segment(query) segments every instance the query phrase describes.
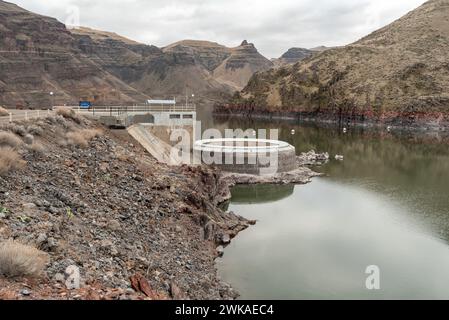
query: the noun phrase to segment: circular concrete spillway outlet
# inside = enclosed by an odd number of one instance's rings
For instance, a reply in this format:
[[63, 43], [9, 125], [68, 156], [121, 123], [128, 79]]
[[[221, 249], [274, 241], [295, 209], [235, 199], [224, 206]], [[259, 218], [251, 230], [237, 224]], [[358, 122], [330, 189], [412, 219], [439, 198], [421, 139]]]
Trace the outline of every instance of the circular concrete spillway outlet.
[[272, 174], [291, 171], [296, 169], [296, 152], [295, 148], [286, 142], [276, 140], [258, 139], [236, 138], [231, 139], [210, 139], [197, 141], [194, 145], [194, 154], [203, 164], [214, 165], [224, 171], [236, 173], [260, 175], [263, 174]]

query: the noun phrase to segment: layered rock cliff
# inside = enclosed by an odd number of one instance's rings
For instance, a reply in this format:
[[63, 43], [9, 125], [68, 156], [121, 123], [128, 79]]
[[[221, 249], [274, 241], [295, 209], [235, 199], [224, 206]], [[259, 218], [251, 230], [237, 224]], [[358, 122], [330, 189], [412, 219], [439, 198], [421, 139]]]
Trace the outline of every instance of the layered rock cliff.
[[212, 79], [206, 66], [207, 61], [199, 60], [192, 51], [176, 46], [166, 49], [161, 49], [157, 47], [136, 43], [127, 39], [119, 38], [115, 35], [91, 29], [82, 28], [70, 30], [78, 41], [78, 46], [86, 56], [107, 71], [139, 91], [153, 97], [162, 98], [168, 98], [179, 96], [185, 96], [186, 91], [213, 99], [218, 97], [222, 94], [229, 94], [231, 90]]
[[[74, 103], [82, 99], [87, 99], [101, 103], [116, 101], [128, 102], [145, 99], [145, 95], [120, 80], [104, 70], [91, 60], [83, 55], [71, 33], [66, 29], [65, 25], [52, 18], [41, 16], [27, 11], [11, 3], [0, 1], [0, 103], [6, 106], [41, 107], [46, 107], [54, 103]], [[50, 96], [50, 92], [54, 92], [54, 96]]]
[[254, 72], [268, 70], [272, 65], [270, 61], [258, 53], [254, 45], [244, 42], [241, 46], [234, 48], [229, 48], [217, 43], [207, 41], [187, 40], [180, 41], [162, 48], [141, 44], [112, 33], [84, 28], [70, 30], [79, 43], [77, 45], [87, 57], [110, 73], [144, 94], [154, 97], [176, 97], [183, 99], [186, 93], [191, 94], [193, 93], [208, 100], [219, 100], [230, 96], [234, 91], [243, 89]]
[[431, 0], [393, 23], [350, 45], [325, 51], [296, 65], [256, 74], [250, 81], [246, 88], [234, 99], [232, 104], [224, 107], [221, 111], [233, 109], [252, 110], [251, 112], [271, 112], [285, 113], [302, 111], [306, 113], [327, 114], [334, 118], [381, 119], [407, 118], [412, 122], [423, 116], [442, 121], [449, 110], [449, 0]]
[[190, 94], [195, 93], [197, 97], [215, 101], [229, 98], [234, 91], [242, 89], [254, 72], [268, 69], [272, 66], [271, 62], [258, 53], [254, 46], [245, 42], [237, 48], [229, 48], [212, 42], [185, 40], [163, 48], [142, 44], [113, 33], [86, 28], [68, 29], [55, 19], [35, 14], [8, 2], [0, 1], [0, 97], [0, 105], [28, 107], [46, 107], [57, 104], [77, 104], [79, 100], [89, 100], [97, 104], [119, 104], [142, 103], [151, 97], [160, 98], [185, 97], [186, 93]]

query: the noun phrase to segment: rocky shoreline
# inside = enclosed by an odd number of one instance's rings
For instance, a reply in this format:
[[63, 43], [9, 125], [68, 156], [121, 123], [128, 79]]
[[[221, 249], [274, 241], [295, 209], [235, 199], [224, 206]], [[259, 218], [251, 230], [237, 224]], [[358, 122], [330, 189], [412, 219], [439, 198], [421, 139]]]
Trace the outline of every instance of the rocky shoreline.
[[[159, 163], [152, 158], [125, 133], [105, 129], [95, 122], [68, 114], [27, 122], [10, 124], [0, 128], [0, 136], [13, 137], [14, 142], [0, 138], [0, 148], [7, 148], [18, 155], [23, 166], [10, 168], [0, 174], [0, 260], [3, 253], [2, 245], [11, 240], [22, 245], [36, 248], [49, 259], [40, 277], [12, 277], [0, 276], [0, 299], [235, 299], [239, 294], [218, 278], [215, 261], [222, 251], [221, 246], [226, 245], [240, 232], [255, 223], [233, 213], [221, 210], [218, 205], [230, 197], [230, 186], [239, 183], [264, 183], [268, 181], [255, 181], [248, 177], [231, 177], [212, 168], [183, 166], [171, 167]], [[277, 183], [307, 183], [315, 173], [302, 167], [295, 173], [278, 177], [271, 182]]]

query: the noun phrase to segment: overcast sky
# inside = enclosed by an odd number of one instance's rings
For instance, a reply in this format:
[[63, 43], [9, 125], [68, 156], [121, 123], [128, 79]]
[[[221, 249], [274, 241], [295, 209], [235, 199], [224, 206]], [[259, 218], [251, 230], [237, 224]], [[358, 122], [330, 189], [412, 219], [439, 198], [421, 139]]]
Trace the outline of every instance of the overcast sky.
[[67, 24], [79, 23], [84, 26], [115, 32], [140, 42], [162, 46], [184, 39], [210, 40], [229, 46], [237, 46], [245, 39], [254, 43], [261, 53], [270, 58], [279, 56], [291, 47], [304, 47], [308, 48], [322, 45], [333, 46], [348, 44], [389, 23], [422, 4], [426, 0], [9, 0], [31, 11], [54, 17]]

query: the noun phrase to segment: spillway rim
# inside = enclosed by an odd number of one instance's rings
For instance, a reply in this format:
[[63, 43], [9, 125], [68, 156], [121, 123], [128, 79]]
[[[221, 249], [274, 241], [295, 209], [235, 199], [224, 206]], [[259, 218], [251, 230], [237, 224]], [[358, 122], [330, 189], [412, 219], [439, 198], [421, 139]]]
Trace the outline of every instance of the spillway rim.
[[[262, 139], [242, 138], [224, 138], [220, 139], [208, 139], [196, 141], [194, 145], [194, 151], [209, 152], [236, 153], [242, 153], [240, 152], [249, 153], [274, 152], [280, 152], [294, 150], [294, 147], [286, 142], [277, 140]], [[227, 144], [244, 143], [251, 143], [262, 144], [264, 145], [249, 146], [245, 146], [225, 145]]]

